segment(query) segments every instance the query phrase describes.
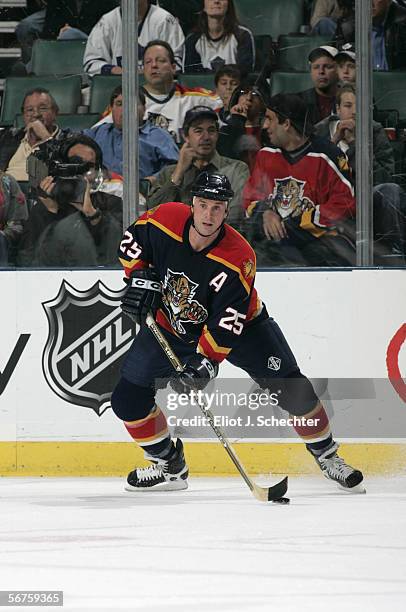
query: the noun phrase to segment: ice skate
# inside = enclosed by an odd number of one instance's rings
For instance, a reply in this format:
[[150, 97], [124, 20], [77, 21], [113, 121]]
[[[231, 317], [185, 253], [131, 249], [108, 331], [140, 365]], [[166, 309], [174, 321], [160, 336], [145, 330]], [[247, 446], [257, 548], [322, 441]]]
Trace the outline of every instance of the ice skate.
[[339, 445], [336, 443], [321, 455], [317, 456], [313, 455], [325, 477], [336, 482], [340, 489], [352, 493], [366, 493], [363, 483], [363, 474], [358, 470], [357, 470], [345, 463], [343, 459], [337, 455], [337, 450]]
[[175, 447], [176, 451], [172, 458], [166, 460], [162, 459], [154, 458], [146, 454], [146, 458], [152, 462], [151, 466], [144, 468], [137, 468], [128, 475], [127, 482], [125, 490], [133, 492], [136, 491], [140, 492], [180, 490], [187, 489], [188, 467], [185, 461], [182, 442], [178, 437]]

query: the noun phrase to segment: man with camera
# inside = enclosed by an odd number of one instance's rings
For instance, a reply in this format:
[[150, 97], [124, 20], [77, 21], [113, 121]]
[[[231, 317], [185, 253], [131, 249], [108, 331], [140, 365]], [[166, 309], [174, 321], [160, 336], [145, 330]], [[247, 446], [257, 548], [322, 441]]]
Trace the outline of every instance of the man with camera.
[[25, 127], [19, 129], [15, 128], [7, 128], [0, 134], [0, 169], [14, 177], [22, 186], [27, 185], [28, 177], [26, 169], [27, 158], [40, 144], [50, 139], [59, 139], [64, 137], [68, 134], [68, 130], [61, 130], [56, 123], [59, 108], [54, 98], [47, 89], [38, 87], [26, 92], [22, 104], [21, 110]]
[[34, 205], [31, 209], [21, 242], [18, 261], [21, 266], [58, 267], [73, 266], [116, 265], [116, 247], [122, 232], [122, 199], [103, 191], [103, 172], [102, 153], [98, 145], [92, 139], [81, 134], [74, 134], [63, 140], [60, 146], [54, 150], [46, 143], [30, 157], [29, 167], [36, 195]]

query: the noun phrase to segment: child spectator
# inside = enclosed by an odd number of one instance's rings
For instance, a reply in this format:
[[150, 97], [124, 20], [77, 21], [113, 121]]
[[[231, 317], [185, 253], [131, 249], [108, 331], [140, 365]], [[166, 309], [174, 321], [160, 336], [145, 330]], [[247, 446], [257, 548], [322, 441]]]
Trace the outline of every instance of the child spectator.
[[[373, 137], [372, 158], [374, 191], [373, 196], [375, 256], [382, 259], [375, 263], [387, 264], [390, 259], [391, 265], [404, 265], [406, 231], [406, 198], [400, 186], [394, 183], [393, 175], [395, 170], [393, 150], [383, 127], [373, 120]], [[356, 160], [356, 93], [355, 86], [350, 83], [344, 83], [339, 89], [337, 95], [337, 113], [328, 117], [315, 126], [315, 134], [336, 144], [347, 156], [352, 173], [352, 180], [355, 184]], [[355, 238], [355, 227], [353, 229]]]
[[346, 43], [341, 49], [336, 56], [338, 78], [339, 82], [355, 83], [356, 77], [356, 56], [354, 48], [350, 43]]
[[229, 114], [226, 124], [221, 127], [218, 149], [221, 154], [240, 159], [248, 165], [251, 173], [254, 166], [257, 152], [268, 142], [264, 138], [264, 132], [262, 128], [265, 111], [265, 100], [268, 93], [259, 88], [254, 77], [248, 77], [234, 91], [229, 104]]
[[231, 97], [235, 89], [240, 86], [241, 80], [241, 72], [239, 68], [236, 64], [225, 64], [217, 70], [214, 78], [215, 88], [215, 92], [223, 102], [224, 109], [228, 109]]

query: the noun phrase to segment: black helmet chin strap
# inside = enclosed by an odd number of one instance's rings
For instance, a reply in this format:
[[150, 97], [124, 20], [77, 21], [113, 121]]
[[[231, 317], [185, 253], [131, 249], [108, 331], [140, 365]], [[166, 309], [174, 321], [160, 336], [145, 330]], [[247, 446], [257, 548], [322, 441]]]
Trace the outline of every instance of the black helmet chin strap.
[[225, 219], [218, 228], [209, 234], [203, 234], [198, 230], [196, 226], [195, 227], [193, 212], [192, 214], [192, 225], [195, 230], [201, 237], [205, 237], [205, 238], [209, 237], [219, 231], [223, 226], [225, 222]]

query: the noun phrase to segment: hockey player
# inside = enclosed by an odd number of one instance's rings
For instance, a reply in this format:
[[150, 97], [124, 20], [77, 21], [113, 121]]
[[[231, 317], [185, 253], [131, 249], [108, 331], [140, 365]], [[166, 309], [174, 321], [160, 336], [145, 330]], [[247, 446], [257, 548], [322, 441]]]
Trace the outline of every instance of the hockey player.
[[[264, 388], [269, 387], [272, 378], [278, 377], [281, 404], [292, 415], [310, 417], [312, 425], [295, 427], [326, 477], [336, 482], [346, 490], [358, 490], [363, 477], [361, 472], [350, 467], [337, 454], [338, 445], [330, 434], [328, 418], [309, 381], [301, 372], [283, 334], [258, 297], [254, 284], [256, 268], [254, 251], [238, 232], [226, 224], [229, 200], [234, 196], [227, 176], [204, 171], [197, 178], [193, 188], [193, 203], [191, 207], [175, 202], [163, 204], [143, 214], [125, 233], [120, 246], [119, 256], [129, 284], [122, 300], [122, 309], [142, 325], [122, 366], [122, 375], [112, 395], [112, 408], [153, 465], [146, 468], [137, 468], [129, 474], [126, 489], [132, 491], [161, 489], [166, 490], [187, 488], [188, 471], [180, 438], [174, 445], [168, 430], [166, 417], [155, 402], [154, 379], [172, 377], [173, 373], [170, 363], [148, 328], [142, 324], [148, 312], [152, 310], [162, 331], [185, 366], [184, 373], [176, 379], [176, 391], [185, 392], [202, 387], [217, 375], [220, 362], [224, 359], [243, 369]], [[278, 372], [268, 369], [269, 354], [278, 357], [281, 364]]]

